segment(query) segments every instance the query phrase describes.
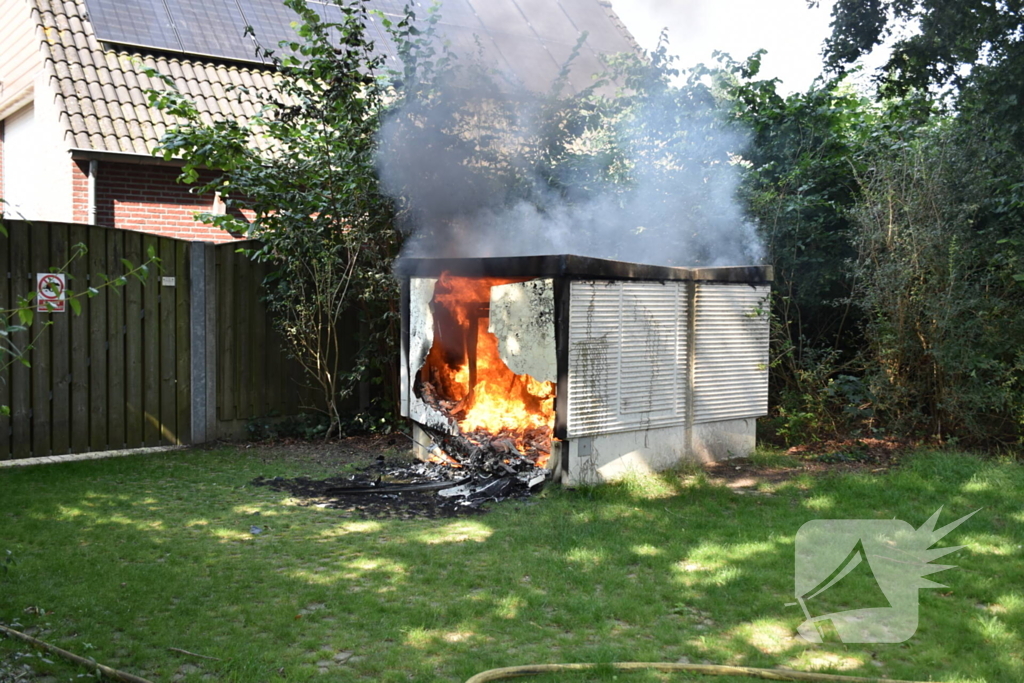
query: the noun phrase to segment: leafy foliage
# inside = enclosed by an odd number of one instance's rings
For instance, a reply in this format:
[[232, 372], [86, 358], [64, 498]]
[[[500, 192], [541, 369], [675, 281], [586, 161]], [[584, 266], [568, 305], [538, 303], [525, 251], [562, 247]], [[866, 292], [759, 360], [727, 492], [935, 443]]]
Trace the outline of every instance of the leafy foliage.
[[[838, 0], [833, 8], [832, 35], [827, 39], [825, 47], [826, 66], [834, 70], [840, 70], [882, 43], [900, 24], [912, 23], [913, 27], [895, 41], [891, 55], [884, 69], [884, 84], [889, 94], [904, 95], [912, 89], [951, 85], [958, 90], [980, 75], [984, 79], [992, 75], [993, 69], [1012, 70], [1019, 75], [1023, 56], [1019, 35], [1024, 25], [1024, 4], [1019, 0], [1009, 0], [1004, 2], [948, 0]], [[977, 72], [971, 69], [980, 66]]]
[[[892, 430], [989, 443], [1017, 442], [1022, 438], [1021, 356], [1014, 339], [1020, 334], [1022, 266], [1019, 253], [1024, 239], [1024, 184], [1020, 183], [1024, 157], [1024, 132], [1018, 106], [1024, 94], [1024, 14], [1021, 2], [954, 2], [950, 0], [882, 0], [865, 3], [840, 0], [834, 7], [833, 35], [826, 43], [826, 65], [837, 72], [879, 44], [900, 23], [906, 24], [880, 77], [880, 96], [887, 97], [889, 110], [905, 114], [892, 125], [878, 127], [865, 142], [863, 153], [869, 164], [858, 169], [860, 186], [853, 213], [858, 257], [851, 273], [857, 284], [852, 300], [864, 314], [861, 374], [877, 397], [880, 421]], [[953, 115], [929, 102], [930, 97], [952, 107]]]
[[1020, 238], [1019, 223], [1012, 238], [996, 239], [1007, 226], [986, 221], [985, 209], [976, 199], [992, 190], [985, 177], [970, 173], [971, 157], [955, 121], [922, 130], [905, 144], [883, 150], [863, 180], [863, 194], [856, 211], [858, 258], [856, 267], [858, 304], [865, 312], [865, 372], [888, 424], [901, 431], [924, 433], [940, 438], [950, 435], [973, 442], [1017, 442], [1024, 424], [1024, 356], [1017, 341], [1024, 335], [1024, 291], [1017, 278], [1016, 244]]
[[[772, 81], [756, 81], [756, 57], [741, 65], [726, 59], [718, 75], [722, 91], [754, 133], [744, 157], [751, 163], [742, 191], [750, 213], [758, 219], [775, 271], [771, 428], [787, 443], [852, 431], [877, 431], [990, 445], [1021, 441], [1023, 396], [1019, 347], [1024, 219], [1021, 128], [1015, 105], [1021, 62], [1015, 61], [1021, 15], [1012, 3], [982, 7], [939, 0], [842, 2], [836, 4], [834, 32], [825, 49], [830, 66], [837, 71], [878, 43], [897, 19], [921, 16], [919, 33], [897, 43], [877, 103], [857, 94], [840, 78], [820, 80], [805, 92], [781, 97]], [[927, 89], [931, 86], [949, 86], [951, 97]]]
[[853, 279], [845, 264], [855, 259], [854, 230], [849, 214], [859, 194], [858, 175], [870, 162], [865, 153], [865, 142], [886, 126], [884, 112], [839, 79], [815, 82], [806, 92], [780, 95], [777, 81], [759, 79], [760, 52], [742, 63], [720, 54], [718, 68], [710, 71], [718, 96], [728, 102], [736, 119], [750, 130], [750, 138], [742, 153], [747, 170], [739, 193], [748, 214], [757, 224], [776, 278], [773, 286], [771, 402], [775, 409], [771, 424], [776, 435], [790, 443], [849, 429], [863, 416], [853, 398], [833, 384], [857, 372], [859, 309], [852, 303]]
[[962, 114], [976, 120], [972, 127], [981, 134], [985, 130], [1011, 142], [1017, 154], [1024, 153], [1024, 127], [1018, 112], [1024, 97], [1024, 5], [1020, 0], [995, 1], [979, 0], [838, 0], [833, 9], [832, 35], [825, 44], [826, 67], [839, 73], [849, 64], [870, 51], [899, 28], [889, 59], [878, 78], [881, 96], [898, 98], [930, 90], [944, 91]]

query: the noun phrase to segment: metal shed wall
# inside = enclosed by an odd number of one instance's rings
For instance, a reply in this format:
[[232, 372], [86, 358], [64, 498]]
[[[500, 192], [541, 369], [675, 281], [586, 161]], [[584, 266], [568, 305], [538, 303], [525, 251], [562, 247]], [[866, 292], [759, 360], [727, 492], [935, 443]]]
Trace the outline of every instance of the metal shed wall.
[[732, 284], [698, 283], [696, 293], [694, 382], [694, 424], [762, 416], [767, 413], [769, 347], [768, 286]]
[[640, 430], [686, 423], [688, 387], [688, 282], [572, 281], [570, 291], [568, 394], [568, 437]]

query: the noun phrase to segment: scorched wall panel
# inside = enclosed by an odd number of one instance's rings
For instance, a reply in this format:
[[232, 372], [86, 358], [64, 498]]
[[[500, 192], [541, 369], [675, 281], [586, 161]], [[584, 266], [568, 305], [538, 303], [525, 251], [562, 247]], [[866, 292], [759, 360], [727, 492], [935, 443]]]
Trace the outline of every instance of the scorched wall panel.
[[688, 386], [687, 337], [687, 282], [573, 281], [571, 285], [570, 300], [567, 434], [569, 438], [685, 424]]

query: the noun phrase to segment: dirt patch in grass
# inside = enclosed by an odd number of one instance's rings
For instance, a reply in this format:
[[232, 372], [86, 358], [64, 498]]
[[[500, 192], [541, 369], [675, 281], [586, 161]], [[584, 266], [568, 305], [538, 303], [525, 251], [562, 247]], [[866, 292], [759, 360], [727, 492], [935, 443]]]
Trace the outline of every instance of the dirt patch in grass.
[[863, 438], [859, 439], [833, 440], [801, 445], [789, 449], [786, 454], [801, 459], [810, 469], [823, 471], [839, 469], [846, 471], [868, 470], [873, 471], [882, 471], [898, 465], [904, 453], [913, 447], [910, 443], [894, 439]]
[[799, 466], [790, 467], [782, 466], [768, 466], [755, 463], [749, 458], [735, 458], [724, 461], [704, 464], [704, 471], [710, 484], [723, 485], [733, 489], [756, 488], [761, 484], [768, 484], [784, 482], [807, 470]]
[[833, 472], [880, 474], [898, 466], [903, 456], [912, 446], [908, 443], [892, 439], [867, 439], [833, 440], [801, 445], [789, 449], [779, 456], [767, 458], [737, 458], [704, 465], [704, 470], [709, 482], [735, 489], [753, 489], [762, 484], [780, 483], [804, 474], [817, 475]]
[[276, 461], [318, 465], [330, 468], [336, 468], [352, 465], [360, 466], [373, 462], [381, 456], [412, 459], [410, 437], [400, 433], [385, 435], [354, 436], [328, 441], [318, 439], [312, 440], [286, 439], [263, 442], [234, 444], [252, 457], [271, 463]]

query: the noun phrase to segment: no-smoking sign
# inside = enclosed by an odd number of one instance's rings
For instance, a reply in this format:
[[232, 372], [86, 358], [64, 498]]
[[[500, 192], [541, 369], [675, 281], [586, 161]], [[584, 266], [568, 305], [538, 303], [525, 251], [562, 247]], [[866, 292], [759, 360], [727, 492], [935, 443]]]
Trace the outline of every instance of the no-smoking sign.
[[66, 276], [62, 274], [50, 273], [37, 273], [37, 312], [65, 313]]

